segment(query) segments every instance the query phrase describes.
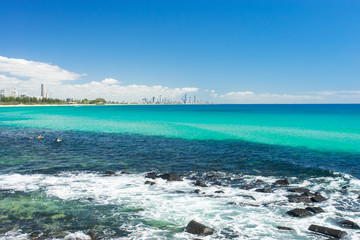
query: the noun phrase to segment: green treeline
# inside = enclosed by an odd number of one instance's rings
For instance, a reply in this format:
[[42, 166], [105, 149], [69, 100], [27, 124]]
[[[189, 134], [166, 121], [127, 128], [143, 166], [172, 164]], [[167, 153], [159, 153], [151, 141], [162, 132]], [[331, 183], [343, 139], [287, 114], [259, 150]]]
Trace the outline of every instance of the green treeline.
[[27, 97], [10, 97], [2, 96], [0, 99], [0, 105], [14, 105], [23, 104], [27, 105], [44, 104], [96, 104], [105, 104], [106, 100], [102, 98], [98, 98], [94, 100], [89, 100], [85, 99], [81, 100], [62, 100], [57, 98], [55, 99], [51, 98], [47, 98]]

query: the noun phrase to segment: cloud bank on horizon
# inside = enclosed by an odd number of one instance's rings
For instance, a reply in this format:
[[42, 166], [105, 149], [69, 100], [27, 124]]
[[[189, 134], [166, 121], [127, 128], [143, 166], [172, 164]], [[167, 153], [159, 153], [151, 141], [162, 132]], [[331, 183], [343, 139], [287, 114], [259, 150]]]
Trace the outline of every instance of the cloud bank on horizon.
[[[0, 89], [8, 89], [12, 87], [16, 87], [20, 94], [25, 94], [31, 96], [40, 96], [40, 84], [45, 83], [51, 98], [60, 98], [93, 99], [101, 97], [111, 101], [140, 101], [144, 98], [156, 97], [160, 95], [172, 99], [181, 98], [185, 93], [190, 94], [198, 94], [200, 89], [196, 87], [184, 87], [170, 88], [166, 86], [156, 85], [151, 86], [131, 84], [125, 86], [119, 81], [113, 78], [106, 78], [102, 80], [83, 83], [76, 83], [76, 80], [80, 80], [85, 74], [74, 73], [51, 64], [7, 57], [0, 56]], [[220, 94], [213, 90], [201, 91], [205, 100], [216, 103], [242, 103], [246, 104], [257, 103], [360, 103], [360, 91], [325, 91], [294, 94], [278, 93], [255, 93], [251, 91], [234, 91]]]

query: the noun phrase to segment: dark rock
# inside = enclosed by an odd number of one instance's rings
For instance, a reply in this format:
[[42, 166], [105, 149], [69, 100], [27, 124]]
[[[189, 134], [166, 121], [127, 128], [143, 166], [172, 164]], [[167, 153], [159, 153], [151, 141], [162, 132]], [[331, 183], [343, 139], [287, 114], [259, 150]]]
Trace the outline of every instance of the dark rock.
[[350, 187], [349, 185], [346, 185], [342, 187], [342, 189], [346, 189]]
[[204, 182], [200, 180], [195, 180], [197, 181], [193, 184], [196, 186], [204, 187], [208, 187]]
[[295, 230], [292, 228], [281, 226], [277, 226], [277, 229], [281, 230], [285, 230], [290, 231]]
[[293, 188], [286, 190], [290, 192], [301, 193], [308, 193], [311, 191], [309, 189], [305, 188]]
[[309, 211], [305, 209], [295, 208], [295, 209], [288, 211], [287, 214], [291, 216], [296, 217], [302, 218], [312, 216], [313, 214]]
[[258, 179], [254, 182], [259, 183], [264, 183], [264, 181], [260, 179]]
[[255, 184], [254, 184], [247, 184], [242, 187], [247, 190], [257, 187], [256, 186]]
[[146, 184], [152, 185], [151, 186], [155, 184], [155, 182], [149, 181], [145, 181], [145, 185]]
[[193, 234], [202, 235], [209, 235], [213, 233], [214, 231], [215, 230], [204, 225], [193, 220], [191, 221], [190, 221], [185, 230], [185, 231]]
[[106, 176], [111, 176], [116, 175], [116, 173], [112, 171], [105, 171], [104, 174]]
[[312, 193], [310, 192], [305, 192], [301, 194], [301, 196], [312, 197], [316, 196]]
[[121, 174], [131, 174], [129, 172], [123, 171], [122, 170]]
[[234, 178], [236, 179], [232, 179], [232, 181], [243, 181], [245, 179], [241, 178]]
[[194, 192], [198, 194], [200, 194], [201, 190], [200, 189], [196, 189]]
[[215, 191], [215, 193], [224, 193], [224, 191], [218, 190], [220, 191]]
[[91, 240], [95, 240], [99, 239], [99, 235], [98, 237], [94, 232], [90, 231], [89, 232], [88, 230], [87, 235], [90, 236]]
[[179, 193], [185, 193], [185, 191], [177, 190], [174, 192]]
[[36, 230], [32, 232], [31, 233], [30, 235], [31, 239], [36, 239], [40, 238], [43, 234], [40, 230]]
[[244, 198], [253, 199], [251, 200], [256, 200], [253, 196], [249, 195], [237, 195]]
[[309, 207], [305, 208], [305, 209], [311, 212], [315, 213], [315, 214], [324, 212], [325, 211], [321, 208], [319, 207]]
[[151, 172], [149, 173], [144, 177], [147, 178], [154, 179], [158, 178], [157, 174], [155, 172]]
[[298, 203], [310, 203], [311, 201], [311, 199], [305, 196], [293, 195], [289, 195], [288, 197], [287, 195], [289, 202]]
[[360, 199], [360, 195], [358, 195], [358, 199]]
[[360, 229], [359, 225], [354, 222], [353, 222], [349, 220], [343, 220], [337, 223], [342, 227], [352, 229]]
[[267, 193], [272, 193], [274, 192], [270, 189], [257, 189], [254, 191], [258, 192]]
[[212, 184], [218, 186], [223, 186], [223, 184], [221, 182], [217, 181]]
[[206, 178], [213, 179], [215, 179], [219, 177], [216, 175], [207, 175]]
[[309, 229], [308, 230], [319, 233], [330, 236], [338, 238], [341, 238], [347, 235], [348, 234], [344, 231], [339, 230], [326, 227], [315, 225], [310, 225]]
[[168, 173], [160, 175], [158, 176], [161, 178], [168, 181], [182, 181], [182, 179], [178, 174], [174, 172], [169, 172], [171, 173]]
[[315, 193], [315, 196], [310, 198], [312, 199], [311, 200], [314, 202], [322, 202], [327, 200], [328, 199], [324, 197], [319, 193]]
[[289, 181], [285, 179], [280, 179], [282, 180], [278, 180], [273, 183], [276, 185], [288, 185], [291, 183]]

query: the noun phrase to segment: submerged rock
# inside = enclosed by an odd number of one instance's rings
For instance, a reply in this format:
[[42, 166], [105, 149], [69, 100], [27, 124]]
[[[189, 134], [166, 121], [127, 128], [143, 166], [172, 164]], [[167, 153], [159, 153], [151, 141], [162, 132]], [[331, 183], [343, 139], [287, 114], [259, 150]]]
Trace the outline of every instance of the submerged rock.
[[313, 216], [313, 214], [309, 211], [305, 209], [295, 208], [295, 209], [288, 211], [287, 214], [294, 217], [304, 218], [305, 217]]
[[254, 190], [257, 192], [268, 193], [273, 193], [272, 189], [267, 189], [263, 188], [265, 189], [258, 189]]
[[277, 229], [281, 230], [292, 231], [295, 229], [283, 226], [277, 226]]
[[311, 199], [305, 196], [297, 195], [289, 195], [288, 197], [287, 195], [289, 202], [298, 203], [310, 203], [311, 201]]
[[213, 233], [214, 231], [215, 230], [202, 224], [193, 220], [189, 222], [185, 230], [185, 231], [193, 234], [202, 235], [209, 235]]
[[193, 184], [196, 186], [205, 187], [209, 187], [205, 184], [206, 183], [202, 181], [198, 179], [199, 180], [195, 180], [197, 181]]
[[276, 185], [288, 185], [291, 183], [289, 181], [285, 179], [280, 179], [282, 180], [278, 180], [273, 183]]
[[183, 181], [182, 178], [183, 177], [180, 177], [177, 173], [173, 172], [169, 172], [171, 173], [168, 173], [160, 175], [158, 176], [161, 178], [168, 181]]
[[349, 220], [343, 220], [337, 223], [342, 227], [352, 229], [360, 229], [359, 225], [354, 222], [353, 222]]
[[308, 193], [311, 191], [309, 189], [305, 188], [293, 188], [286, 190], [290, 192], [301, 193]]
[[238, 196], [249, 199], [256, 200], [253, 196], [249, 195], [238, 195]]
[[311, 200], [314, 202], [322, 202], [327, 200], [327, 198], [323, 197], [320, 193], [316, 192], [314, 197], [311, 197]]
[[218, 190], [220, 191], [215, 191], [215, 193], [224, 193], [224, 191]]
[[194, 192], [198, 194], [200, 194], [201, 190], [200, 189], [196, 189]]
[[145, 181], [144, 185], [145, 184], [154, 185], [155, 183], [156, 182], [149, 181]]
[[116, 173], [112, 171], [105, 171], [104, 174], [106, 176], [112, 176], [116, 175]]
[[87, 235], [90, 236], [91, 240], [96, 240], [100, 239], [99, 236], [97, 236], [94, 232], [90, 231], [89, 232], [88, 230]]
[[305, 208], [305, 209], [311, 212], [315, 213], [315, 214], [324, 212], [325, 211], [321, 208], [319, 207], [309, 207]]
[[330, 236], [338, 238], [341, 238], [347, 235], [348, 234], [344, 231], [339, 230], [326, 227], [315, 225], [310, 225], [309, 229], [308, 230], [319, 233]]
[[151, 172], [149, 173], [144, 177], [147, 178], [154, 179], [158, 178], [157, 174], [155, 172]]

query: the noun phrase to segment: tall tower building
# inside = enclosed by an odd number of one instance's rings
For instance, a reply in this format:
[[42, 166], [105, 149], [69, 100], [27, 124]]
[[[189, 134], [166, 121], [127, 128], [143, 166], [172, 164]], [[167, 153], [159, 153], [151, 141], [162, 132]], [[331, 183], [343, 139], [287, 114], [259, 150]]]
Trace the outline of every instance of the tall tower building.
[[5, 97], [5, 89], [1, 89], [0, 92], [0, 98]]
[[17, 97], [17, 88], [15, 87], [11, 87], [10, 90], [10, 97]]
[[184, 98], [184, 102], [186, 105], [187, 101], [187, 94], [185, 92]]
[[47, 98], [47, 95], [46, 88], [45, 84], [41, 84], [41, 97], [43, 98]]

